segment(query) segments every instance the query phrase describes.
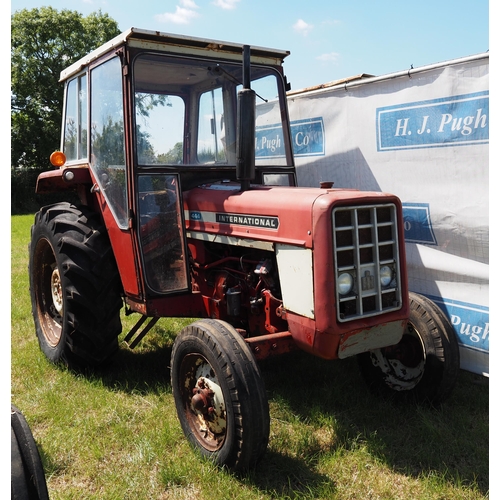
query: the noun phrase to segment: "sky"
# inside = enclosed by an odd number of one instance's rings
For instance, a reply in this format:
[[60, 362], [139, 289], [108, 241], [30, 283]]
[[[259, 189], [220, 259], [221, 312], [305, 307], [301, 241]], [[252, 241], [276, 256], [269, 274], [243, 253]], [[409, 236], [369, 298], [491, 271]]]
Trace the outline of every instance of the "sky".
[[50, 6], [58, 10], [67, 9], [79, 12], [84, 15], [101, 10], [116, 21], [122, 32], [132, 27], [286, 50], [292, 53], [285, 59], [284, 68], [293, 90], [317, 85], [364, 73], [379, 76], [481, 53], [489, 51], [489, 0], [419, 0], [411, 3], [398, 0], [362, 1], [310, 0], [148, 0], [141, 2], [125, 0], [11, 0], [11, 14], [19, 10]]

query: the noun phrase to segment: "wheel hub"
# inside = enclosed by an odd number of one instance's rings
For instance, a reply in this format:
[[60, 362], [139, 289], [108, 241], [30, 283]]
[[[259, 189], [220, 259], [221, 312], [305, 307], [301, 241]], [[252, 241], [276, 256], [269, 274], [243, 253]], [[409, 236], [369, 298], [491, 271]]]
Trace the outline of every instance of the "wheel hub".
[[53, 304], [55, 309], [60, 316], [63, 312], [63, 297], [61, 279], [59, 270], [56, 266], [52, 272], [50, 285]]
[[401, 340], [397, 345], [382, 349], [375, 350], [371, 354], [373, 365], [379, 367], [383, 373], [385, 381], [389, 387], [397, 391], [412, 390], [418, 383], [423, 375], [425, 367], [425, 353], [421, 344], [418, 334], [410, 324], [407, 329]]
[[200, 377], [197, 381], [196, 386], [193, 390], [193, 396], [191, 402], [191, 408], [203, 421], [203, 427], [206, 427], [206, 431], [216, 436], [224, 435], [226, 428], [226, 413], [224, 401], [221, 389], [219, 385], [213, 381], [204, 377]]
[[185, 413], [190, 426], [197, 439], [207, 450], [215, 451], [221, 448], [226, 437], [227, 423], [226, 408], [223, 393], [218, 380], [211, 366], [203, 356], [197, 355], [190, 355], [184, 359], [182, 369], [184, 387], [190, 391], [185, 393]]

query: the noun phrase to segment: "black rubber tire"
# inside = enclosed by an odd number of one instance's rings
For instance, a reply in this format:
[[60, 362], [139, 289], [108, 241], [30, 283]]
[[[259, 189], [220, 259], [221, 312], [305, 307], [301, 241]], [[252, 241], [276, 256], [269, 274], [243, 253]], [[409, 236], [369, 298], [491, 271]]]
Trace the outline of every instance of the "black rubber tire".
[[460, 367], [459, 347], [455, 332], [442, 310], [432, 301], [425, 296], [410, 292], [410, 317], [402, 339], [397, 345], [360, 354], [358, 358], [361, 374], [370, 387], [378, 393], [391, 394], [399, 399], [409, 399], [421, 403], [427, 403], [435, 406], [440, 404], [448, 398], [456, 383]]
[[[257, 363], [249, 347], [238, 332], [229, 324], [219, 320], [205, 319], [196, 322], [184, 328], [174, 342], [171, 358], [171, 377], [173, 393], [178, 416], [184, 433], [194, 448], [204, 456], [211, 459], [220, 466], [226, 466], [234, 471], [243, 471], [254, 467], [261, 459], [267, 448], [270, 429], [269, 407], [264, 385]], [[196, 411], [193, 407], [193, 391], [203, 378], [221, 389], [225, 411], [221, 410], [222, 406], [217, 399], [210, 399], [208, 404], [215, 407], [215, 414], [206, 413], [206, 408], [202, 411]], [[215, 422], [219, 416], [226, 425], [219, 433], [211, 432], [221, 421]], [[195, 369], [202, 371], [203, 375], [199, 375]]]
[[25, 418], [18, 408], [11, 404], [11, 498], [15, 500], [48, 500], [49, 496], [42, 461], [34, 438]]
[[104, 365], [118, 349], [118, 336], [121, 332], [120, 310], [123, 304], [120, 278], [106, 229], [99, 217], [85, 207], [77, 207], [64, 202], [42, 208], [36, 215], [31, 231], [29, 262], [30, 290], [33, 316], [40, 348], [51, 362], [64, 364], [72, 368], [79, 369]]

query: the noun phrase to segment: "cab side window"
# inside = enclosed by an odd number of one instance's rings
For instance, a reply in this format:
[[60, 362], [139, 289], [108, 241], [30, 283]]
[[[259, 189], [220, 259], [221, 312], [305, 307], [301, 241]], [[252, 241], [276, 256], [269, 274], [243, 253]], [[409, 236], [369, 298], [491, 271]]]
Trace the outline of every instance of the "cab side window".
[[84, 74], [75, 78], [69, 82], [66, 89], [65, 112], [64, 128], [63, 149], [68, 162], [87, 158], [87, 141], [88, 137], [87, 128], [87, 76]]

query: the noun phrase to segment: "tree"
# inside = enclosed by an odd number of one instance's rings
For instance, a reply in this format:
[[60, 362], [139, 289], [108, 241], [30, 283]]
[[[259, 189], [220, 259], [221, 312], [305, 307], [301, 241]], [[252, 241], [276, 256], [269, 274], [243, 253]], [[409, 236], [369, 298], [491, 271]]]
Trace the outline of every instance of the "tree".
[[78, 12], [65, 9], [58, 11], [51, 7], [42, 7], [29, 10], [25, 9], [15, 12], [11, 19], [11, 168], [32, 168], [43, 170], [48, 168], [50, 154], [60, 146], [63, 101], [63, 86], [59, 81], [61, 71], [91, 51], [120, 33], [117, 22], [99, 11], [84, 17]]
[[182, 142], [178, 142], [166, 153], [158, 156], [158, 162], [168, 164], [177, 164], [182, 163], [183, 159], [183, 146]]

